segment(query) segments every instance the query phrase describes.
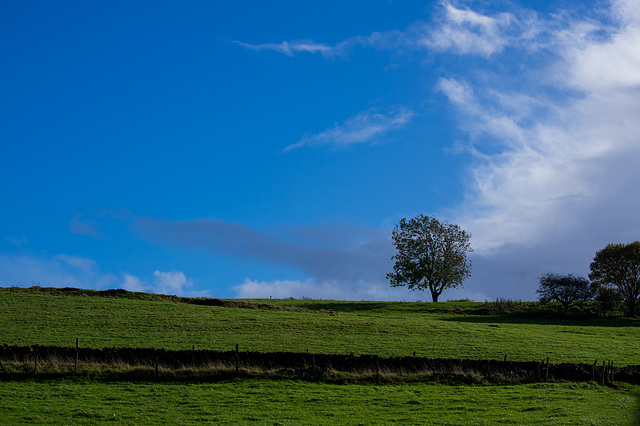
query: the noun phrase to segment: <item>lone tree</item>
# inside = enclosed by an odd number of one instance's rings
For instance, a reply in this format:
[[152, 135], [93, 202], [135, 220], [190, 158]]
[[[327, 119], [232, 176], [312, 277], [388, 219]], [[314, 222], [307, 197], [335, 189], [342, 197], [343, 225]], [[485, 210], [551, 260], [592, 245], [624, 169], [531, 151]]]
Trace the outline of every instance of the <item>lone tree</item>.
[[603, 289], [611, 289], [616, 288], [627, 308], [627, 315], [631, 317], [636, 317], [636, 308], [640, 301], [640, 242], [637, 241], [629, 244], [624, 244], [620, 243], [607, 245], [604, 249], [599, 250], [596, 254], [593, 261], [590, 265], [591, 273], [588, 275], [592, 283], [592, 288], [595, 292], [599, 292]]
[[550, 273], [542, 275], [539, 279], [539, 287], [536, 293], [540, 294], [540, 300], [557, 301], [562, 305], [564, 312], [568, 311], [570, 305], [574, 302], [591, 300], [592, 296], [589, 280], [585, 278], [571, 274], [565, 275], [561, 275]]
[[441, 222], [435, 218], [423, 215], [407, 220], [403, 218], [393, 231], [392, 236], [396, 248], [398, 252], [391, 260], [395, 259], [394, 272], [386, 274], [392, 287], [407, 285], [410, 290], [430, 290], [433, 302], [437, 302], [439, 297], [445, 289], [457, 287], [470, 275], [471, 262], [466, 260], [466, 253], [473, 251], [469, 242], [471, 235], [458, 226], [445, 221]]

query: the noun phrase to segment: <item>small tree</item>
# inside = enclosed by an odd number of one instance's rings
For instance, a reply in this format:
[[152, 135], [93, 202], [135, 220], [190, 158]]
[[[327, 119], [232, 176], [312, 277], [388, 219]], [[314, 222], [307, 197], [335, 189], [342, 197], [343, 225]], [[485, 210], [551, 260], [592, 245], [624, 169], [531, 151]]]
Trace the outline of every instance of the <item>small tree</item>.
[[433, 302], [437, 302], [439, 297], [445, 289], [457, 287], [470, 275], [471, 262], [466, 260], [466, 252], [473, 252], [469, 242], [471, 235], [458, 226], [445, 221], [441, 222], [435, 218], [423, 215], [407, 220], [403, 218], [393, 231], [392, 236], [396, 248], [398, 252], [391, 260], [395, 259], [394, 272], [387, 274], [392, 287], [407, 285], [410, 290], [430, 290]]
[[636, 317], [636, 308], [640, 301], [640, 242], [637, 241], [629, 244], [610, 244], [597, 252], [590, 266], [591, 273], [588, 275], [592, 283], [592, 287], [596, 292], [600, 292], [602, 288], [616, 288], [623, 301], [627, 307], [627, 316]]
[[558, 301], [562, 306], [565, 313], [567, 312], [570, 306], [574, 302], [591, 300], [592, 296], [589, 280], [585, 278], [571, 274], [565, 275], [561, 275], [550, 273], [542, 275], [539, 279], [539, 287], [536, 293], [540, 294], [540, 300]]

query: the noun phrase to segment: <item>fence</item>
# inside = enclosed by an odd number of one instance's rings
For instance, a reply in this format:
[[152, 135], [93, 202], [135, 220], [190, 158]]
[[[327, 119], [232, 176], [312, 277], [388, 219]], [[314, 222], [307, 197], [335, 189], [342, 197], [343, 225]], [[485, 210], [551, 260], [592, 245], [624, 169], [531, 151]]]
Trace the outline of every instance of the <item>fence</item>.
[[548, 357], [543, 361], [532, 361], [486, 360], [428, 358], [412, 356], [383, 358], [376, 355], [354, 355], [277, 352], [266, 353], [250, 351], [240, 351], [239, 347], [229, 351], [197, 350], [193, 347], [189, 350], [173, 350], [142, 348], [81, 348], [76, 340], [76, 347], [0, 345], [0, 379], [19, 379], [36, 375], [44, 377], [84, 374], [102, 375], [112, 379], [132, 380], [161, 379], [190, 379], [203, 380], [236, 376], [267, 375], [271, 377], [331, 381], [365, 380], [374, 381], [430, 381], [464, 383], [483, 383], [532, 382], [553, 380], [590, 381], [606, 384], [616, 381], [640, 384], [640, 365], [617, 367], [611, 362], [595, 362], [591, 364], [569, 363], [551, 363]]

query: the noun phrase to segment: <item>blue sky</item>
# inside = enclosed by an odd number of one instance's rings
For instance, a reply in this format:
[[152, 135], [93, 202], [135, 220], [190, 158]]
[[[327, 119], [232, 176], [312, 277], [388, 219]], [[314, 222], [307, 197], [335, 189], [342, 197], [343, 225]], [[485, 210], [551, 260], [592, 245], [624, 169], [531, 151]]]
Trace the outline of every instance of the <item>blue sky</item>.
[[443, 298], [493, 299], [497, 297], [534, 300], [538, 277], [545, 272], [586, 274], [594, 253], [608, 243], [639, 240], [640, 76], [640, 4], [639, 0], [526, 2], [399, 1], [335, 2], [143, 2], [4, 2], [0, 23], [0, 285], [70, 286], [97, 289], [116, 288], [193, 296], [228, 297], [303, 297], [361, 300], [429, 300], [428, 294], [390, 287], [384, 275], [392, 269], [391, 229], [401, 218], [427, 214], [456, 223], [472, 234], [472, 276], [461, 289], [444, 293]]

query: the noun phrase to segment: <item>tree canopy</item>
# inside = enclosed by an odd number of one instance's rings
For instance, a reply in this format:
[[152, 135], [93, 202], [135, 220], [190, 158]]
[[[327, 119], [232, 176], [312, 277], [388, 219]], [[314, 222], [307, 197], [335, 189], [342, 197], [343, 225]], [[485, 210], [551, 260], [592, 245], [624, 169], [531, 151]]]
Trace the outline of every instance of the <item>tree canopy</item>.
[[470, 276], [471, 262], [467, 260], [466, 253], [473, 251], [469, 242], [471, 235], [457, 225], [428, 216], [420, 215], [409, 220], [402, 219], [391, 234], [398, 253], [391, 258], [395, 259], [394, 272], [386, 274], [392, 287], [406, 286], [412, 290], [423, 290], [428, 289], [431, 293], [433, 302], [437, 302], [439, 297], [444, 290], [462, 285], [463, 281]]
[[610, 244], [597, 252], [590, 266], [591, 273], [589, 275], [594, 290], [598, 291], [603, 288], [616, 288], [627, 306], [627, 315], [636, 317], [636, 310], [637, 306], [640, 302], [640, 242], [636, 241], [628, 244], [619, 243], [615, 244]]
[[550, 273], [542, 275], [539, 280], [539, 287], [536, 292], [540, 295], [541, 300], [556, 301], [562, 305], [564, 311], [567, 312], [570, 306], [574, 302], [590, 300], [592, 296], [589, 280], [585, 278], [571, 274], [565, 275], [561, 275]]

